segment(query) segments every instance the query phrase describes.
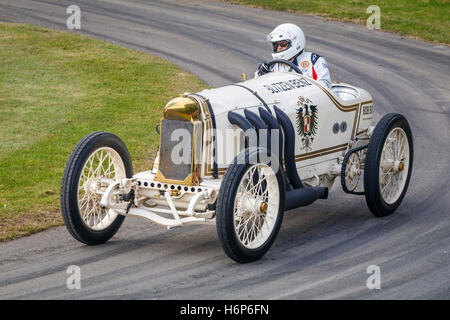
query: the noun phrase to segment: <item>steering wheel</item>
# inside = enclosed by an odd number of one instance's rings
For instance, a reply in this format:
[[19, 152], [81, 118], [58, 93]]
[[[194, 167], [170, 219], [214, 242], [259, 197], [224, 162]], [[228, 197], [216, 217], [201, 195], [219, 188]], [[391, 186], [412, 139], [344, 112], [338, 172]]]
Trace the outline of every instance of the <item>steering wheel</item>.
[[267, 64], [269, 68], [269, 69], [274, 65], [278, 63], [286, 65], [290, 67], [298, 73], [303, 75], [302, 71], [294, 64], [291, 62], [286, 60], [280, 59], [275, 59]]

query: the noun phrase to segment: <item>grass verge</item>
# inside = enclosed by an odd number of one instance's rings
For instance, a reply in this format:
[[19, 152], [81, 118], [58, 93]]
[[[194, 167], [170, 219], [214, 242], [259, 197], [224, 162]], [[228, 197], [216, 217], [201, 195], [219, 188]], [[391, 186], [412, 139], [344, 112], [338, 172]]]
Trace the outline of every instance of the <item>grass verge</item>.
[[0, 114], [0, 242], [13, 239], [62, 224], [59, 208], [59, 194], [61, 178], [66, 161], [77, 142], [88, 133], [100, 130], [111, 132], [119, 136], [127, 146], [132, 157], [135, 172], [148, 170], [155, 156], [158, 140], [154, 127], [159, 122], [164, 105], [172, 98], [186, 91], [196, 92], [206, 87], [200, 80], [168, 62], [149, 55], [76, 34], [56, 31], [22, 24], [0, 23]]
[[450, 45], [450, 0], [350, 0], [346, 1], [338, 0], [223, 0], [226, 2], [276, 10], [317, 15], [330, 19], [336, 19], [346, 21], [350, 21], [365, 25], [367, 20], [372, 14], [366, 12], [367, 8], [372, 5], [376, 5], [380, 7], [381, 17], [381, 30], [393, 32], [415, 38]]

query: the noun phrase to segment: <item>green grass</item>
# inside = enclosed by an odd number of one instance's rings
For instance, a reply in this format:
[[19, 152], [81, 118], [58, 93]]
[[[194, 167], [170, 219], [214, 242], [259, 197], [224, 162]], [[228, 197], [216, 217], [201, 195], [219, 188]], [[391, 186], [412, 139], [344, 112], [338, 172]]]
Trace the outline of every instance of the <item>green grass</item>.
[[79, 35], [20, 24], [0, 23], [0, 114], [0, 241], [16, 238], [62, 223], [59, 211], [59, 194], [61, 178], [66, 161], [77, 142], [88, 133], [100, 130], [111, 132], [119, 136], [127, 145], [133, 160], [135, 172], [150, 169], [159, 142], [154, 127], [161, 117], [164, 105], [172, 98], [184, 92], [196, 92], [207, 86], [196, 78], [168, 62], [149, 55]]
[[227, 2], [242, 4], [274, 10], [286, 11], [317, 15], [323, 16], [327, 18], [356, 22], [365, 25], [367, 20], [371, 13], [366, 13], [366, 9], [371, 5], [379, 5], [381, 12], [381, 30], [393, 32], [424, 40], [446, 44], [450, 44], [450, 0], [350, 0], [346, 1], [338, 0], [224, 0]]

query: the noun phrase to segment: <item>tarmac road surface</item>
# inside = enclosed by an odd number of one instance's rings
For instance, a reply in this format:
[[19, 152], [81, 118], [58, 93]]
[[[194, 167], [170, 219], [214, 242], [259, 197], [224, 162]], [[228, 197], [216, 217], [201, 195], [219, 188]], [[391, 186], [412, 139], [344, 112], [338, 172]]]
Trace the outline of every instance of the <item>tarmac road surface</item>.
[[[267, 33], [280, 23], [291, 22], [299, 24], [305, 32], [308, 50], [317, 52], [325, 57], [330, 67], [332, 79], [354, 84], [368, 90], [375, 97], [376, 120], [388, 112], [404, 113], [412, 126], [415, 154], [413, 172], [409, 189], [402, 204], [394, 215], [384, 218], [376, 218], [368, 211], [364, 198], [344, 194], [337, 180], [328, 201], [318, 201], [309, 207], [287, 212], [275, 244], [261, 260], [250, 264], [240, 265], [227, 258], [220, 247], [214, 226], [189, 226], [167, 231], [137, 217], [128, 217], [118, 234], [104, 245], [89, 247], [74, 240], [63, 226], [0, 245], [0, 299], [332, 299], [336, 298], [353, 299], [450, 299], [450, 204], [449, 161], [450, 51], [448, 47], [403, 38], [397, 35], [370, 30], [358, 25], [326, 21], [317, 17], [267, 11], [210, 1], [77, 0], [82, 12], [82, 29], [76, 32], [163, 57], [194, 73], [213, 87], [239, 81], [242, 72], [252, 76], [259, 62], [271, 60], [270, 46], [265, 40]], [[38, 0], [0, 0], [0, 20], [24, 22], [66, 31], [67, 8], [74, 1]], [[81, 266], [81, 290], [67, 290], [67, 268], [71, 265]], [[381, 271], [381, 290], [369, 290], [366, 285], [369, 265], [378, 265]]]

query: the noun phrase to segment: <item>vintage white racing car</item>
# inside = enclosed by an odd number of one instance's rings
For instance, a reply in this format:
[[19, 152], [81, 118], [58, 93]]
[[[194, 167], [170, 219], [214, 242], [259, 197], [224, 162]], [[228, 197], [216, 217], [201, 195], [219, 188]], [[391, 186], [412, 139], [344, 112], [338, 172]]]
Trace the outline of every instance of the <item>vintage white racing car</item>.
[[345, 192], [365, 196], [369, 210], [376, 216], [385, 216], [393, 213], [400, 204], [408, 187], [413, 161], [413, 143], [410, 127], [404, 116], [394, 113], [386, 114], [375, 126], [371, 126], [373, 103], [371, 95], [363, 89], [343, 83], [333, 83], [331, 90], [302, 75], [300, 70], [288, 61], [276, 60], [269, 64], [283, 63], [292, 67], [296, 72], [276, 72], [246, 81], [175, 98], [166, 105], [158, 131], [160, 138], [158, 153], [151, 170], [134, 174], [130, 156], [124, 143], [115, 135], [105, 132], [94, 132], [83, 138], [75, 147], [68, 160], [63, 174], [61, 190], [61, 210], [66, 226], [74, 238], [88, 245], [104, 243], [116, 233], [127, 214], [143, 217], [158, 225], [169, 228], [192, 224], [215, 224], [222, 248], [229, 257], [241, 263], [257, 260], [265, 254], [276, 238], [283, 218], [284, 211], [308, 205], [319, 199], [326, 199], [329, 190], [337, 177]]

